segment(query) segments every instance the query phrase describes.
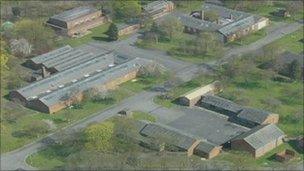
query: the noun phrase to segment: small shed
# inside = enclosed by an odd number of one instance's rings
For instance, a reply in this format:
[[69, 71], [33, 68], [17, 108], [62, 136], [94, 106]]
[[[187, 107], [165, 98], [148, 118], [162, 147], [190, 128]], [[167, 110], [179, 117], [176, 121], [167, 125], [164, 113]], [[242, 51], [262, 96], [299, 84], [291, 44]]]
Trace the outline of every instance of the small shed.
[[121, 114], [119, 115], [124, 116], [131, 117], [133, 113], [132, 111], [126, 108], [127, 109], [124, 109], [118, 112], [118, 114]]
[[261, 125], [257, 126], [249, 131], [242, 134], [236, 137], [231, 140], [231, 148], [237, 150], [242, 150], [247, 151], [252, 154], [255, 158], [257, 158], [261, 156], [283, 143], [283, 138], [285, 137], [284, 132], [279, 129], [276, 125], [272, 124], [267, 124], [269, 125]]
[[206, 141], [201, 141], [196, 147], [194, 150], [194, 154], [201, 157], [208, 159], [210, 159], [218, 155], [221, 151], [222, 147], [214, 144], [210, 142]]

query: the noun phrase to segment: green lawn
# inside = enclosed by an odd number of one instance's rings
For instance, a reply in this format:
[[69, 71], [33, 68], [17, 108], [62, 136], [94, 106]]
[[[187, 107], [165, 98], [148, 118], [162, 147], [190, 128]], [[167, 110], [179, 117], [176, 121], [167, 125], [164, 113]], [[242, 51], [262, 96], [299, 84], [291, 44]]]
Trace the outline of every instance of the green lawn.
[[136, 120], [146, 120], [152, 122], [156, 122], [157, 118], [156, 120], [156, 117], [148, 113], [143, 112], [139, 111], [134, 111], [132, 114], [132, 118]]
[[290, 34], [285, 36], [278, 40], [272, 43], [277, 43], [286, 50], [288, 50], [294, 53], [298, 53], [303, 52], [304, 48], [303, 50], [304, 43], [300, 41], [300, 40], [304, 38], [303, 33], [303, 26], [302, 28]]

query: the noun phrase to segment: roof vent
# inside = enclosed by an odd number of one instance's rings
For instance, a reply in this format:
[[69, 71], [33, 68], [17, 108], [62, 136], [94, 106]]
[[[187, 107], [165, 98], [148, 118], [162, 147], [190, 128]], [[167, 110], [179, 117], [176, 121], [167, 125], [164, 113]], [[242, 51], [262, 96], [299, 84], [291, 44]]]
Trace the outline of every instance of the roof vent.
[[84, 77], [86, 77], [86, 78], [90, 76], [89, 74], [85, 74]]
[[62, 88], [64, 87], [64, 85], [60, 85], [57, 87]]
[[116, 65], [114, 64], [109, 64], [108, 67], [114, 67]]
[[51, 91], [52, 90], [47, 90], [46, 93], [50, 93]]
[[30, 99], [37, 99], [39, 97], [35, 96], [31, 96], [33, 97], [30, 97]]
[[96, 72], [101, 72], [102, 70], [101, 69], [97, 69]]
[[77, 82], [78, 80], [77, 79], [73, 79], [72, 82], [73, 83]]

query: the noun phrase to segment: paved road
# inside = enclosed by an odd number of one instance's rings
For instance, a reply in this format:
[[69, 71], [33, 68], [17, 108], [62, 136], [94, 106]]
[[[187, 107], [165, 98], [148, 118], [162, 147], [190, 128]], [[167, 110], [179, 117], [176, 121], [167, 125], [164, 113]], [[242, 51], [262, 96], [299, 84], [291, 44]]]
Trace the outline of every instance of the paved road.
[[[62, 132], [75, 131], [86, 127], [89, 123], [100, 122], [116, 114], [120, 110], [124, 108], [129, 108], [132, 110], [142, 110], [156, 114], [160, 112], [165, 112], [161, 107], [153, 103], [152, 99], [158, 92], [143, 92], [126, 99], [120, 103], [109, 109], [91, 116], [91, 117], [80, 121], [64, 129], [58, 131], [41, 140], [36, 141], [12, 152], [6, 153], [1, 155], [1, 169], [6, 170], [12, 170], [20, 168], [33, 170], [34, 169], [26, 164], [25, 160], [27, 156], [47, 146], [46, 140], [50, 138], [56, 140]], [[124, 53], [131, 56], [152, 59], [160, 63], [183, 80], [187, 81], [194, 77], [198, 72], [203, 70], [208, 71], [208, 66], [203, 64], [197, 65], [192, 64], [175, 59], [160, 51], [142, 49], [138, 48], [133, 45], [139, 35], [137, 33], [128, 39], [112, 43], [95, 43], [97, 42], [90, 43], [90, 46], [94, 46], [98, 48], [104, 48], [110, 50], [116, 50], [121, 53]], [[245, 53], [256, 50], [269, 43], [279, 38], [300, 28], [302, 25], [294, 23], [296, 24], [287, 25], [270, 33], [264, 38], [250, 45], [231, 50], [224, 57], [220, 62], [222, 62], [232, 58], [236, 55]], [[168, 123], [173, 118], [168, 115], [167, 119]]]
[[253, 52], [274, 41], [281, 38], [286, 35], [291, 33], [303, 27], [303, 24], [297, 23], [293, 23], [291, 24], [287, 24], [275, 29], [271, 31], [264, 37], [255, 42], [248, 45], [242, 46], [238, 48], [234, 48], [228, 51], [225, 56], [218, 61], [217, 60], [217, 64], [220, 64], [228, 61], [229, 60], [244, 54], [248, 53]]

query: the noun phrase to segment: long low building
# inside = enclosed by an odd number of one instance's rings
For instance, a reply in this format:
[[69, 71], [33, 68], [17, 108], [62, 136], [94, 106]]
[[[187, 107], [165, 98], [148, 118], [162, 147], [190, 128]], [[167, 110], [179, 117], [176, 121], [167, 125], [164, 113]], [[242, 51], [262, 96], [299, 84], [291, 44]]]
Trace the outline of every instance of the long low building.
[[275, 125], [273, 124], [269, 124], [267, 125], [261, 125], [256, 127], [245, 133], [240, 135], [240, 136], [234, 138], [231, 142], [231, 148], [237, 150], [242, 150], [247, 151], [252, 154], [255, 158], [259, 157], [283, 143], [283, 138], [285, 137], [284, 133]]
[[258, 125], [262, 125], [269, 124], [273, 123], [274, 124], [278, 123], [279, 119], [279, 115], [269, 112], [263, 110], [246, 107], [239, 105], [229, 100], [216, 96], [215, 96], [208, 95], [203, 97], [199, 103], [199, 106], [203, 107], [210, 110], [223, 114], [228, 116], [230, 121], [250, 128], [254, 127]]
[[100, 56], [102, 57], [97, 58], [50, 76], [42, 80], [33, 83], [20, 89], [10, 92], [10, 97], [12, 100], [20, 102], [24, 105], [33, 109], [47, 113], [54, 113], [70, 105], [75, 99], [81, 100], [83, 91], [94, 88], [100, 91], [103, 91], [115, 88], [116, 86], [137, 76], [139, 69], [151, 63], [151, 61], [142, 59], [136, 58], [120, 65], [103, 68], [105, 55]]
[[190, 156], [194, 154], [204, 158], [208, 159], [212, 158], [216, 156], [220, 153], [222, 147], [214, 144], [203, 139], [201, 139], [194, 137], [190, 134], [188, 134], [172, 127], [158, 123], [149, 123], [144, 126], [140, 132], [140, 134], [148, 137], [152, 138], [159, 143], [164, 143], [172, 145], [178, 148], [182, 151], [186, 152], [188, 156]]

